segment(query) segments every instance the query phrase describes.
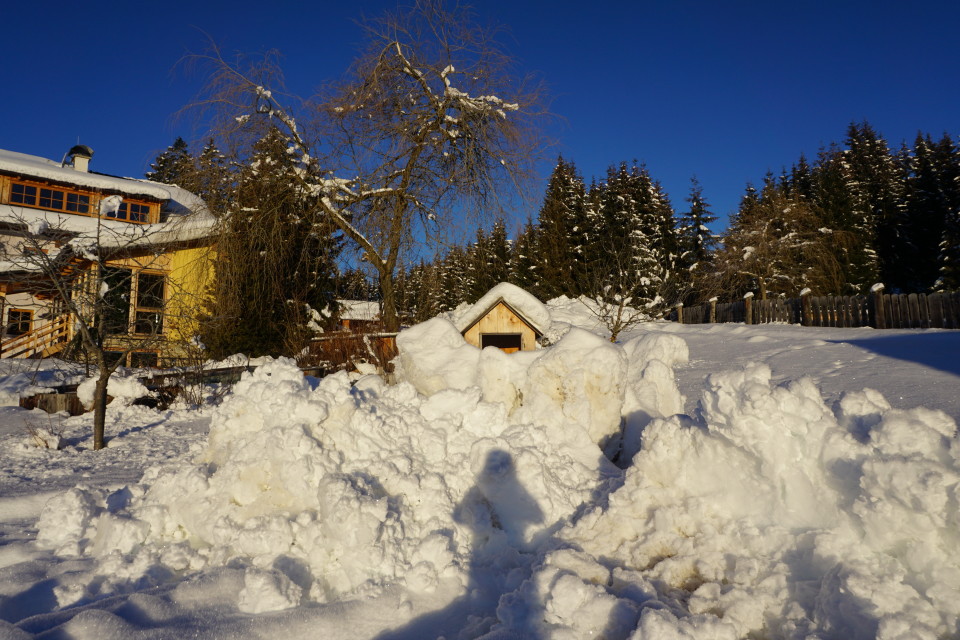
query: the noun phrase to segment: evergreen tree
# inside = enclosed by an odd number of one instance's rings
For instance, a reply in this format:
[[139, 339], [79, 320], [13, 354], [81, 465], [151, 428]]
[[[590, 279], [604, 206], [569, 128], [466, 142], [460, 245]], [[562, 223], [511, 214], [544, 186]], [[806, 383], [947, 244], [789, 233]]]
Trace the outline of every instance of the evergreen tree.
[[509, 281], [543, 299], [547, 299], [540, 287], [539, 272], [539, 231], [529, 218], [514, 244], [511, 260], [512, 267]]
[[151, 163], [151, 171], [146, 172], [145, 177], [150, 180], [166, 184], [177, 185], [194, 192], [197, 173], [193, 158], [190, 154], [187, 143], [181, 137], [177, 137], [175, 141]]
[[191, 189], [206, 202], [209, 209], [216, 215], [228, 208], [232, 185], [232, 177], [228, 161], [211, 137], [207, 142], [194, 162], [195, 168], [195, 177], [191, 184]]
[[253, 146], [249, 161], [239, 168], [231, 208], [223, 217], [218, 238], [213, 295], [201, 328], [201, 336], [213, 357], [222, 357], [239, 352], [252, 356], [300, 353], [311, 333], [310, 326], [333, 315], [336, 309], [335, 290], [335, 262], [340, 246], [329, 225], [310, 213], [316, 207], [315, 196], [304, 191], [292, 177], [297, 168], [286, 152], [289, 142], [278, 130], [272, 129]]
[[548, 183], [547, 189], [539, 215], [538, 271], [540, 288], [544, 298], [551, 298], [563, 295], [576, 295], [578, 288], [575, 275], [581, 269], [576, 263], [582, 260], [581, 253], [586, 223], [584, 184], [573, 163], [560, 157]]
[[678, 228], [681, 250], [680, 263], [687, 272], [688, 281], [694, 279], [697, 274], [705, 272], [710, 269], [713, 252], [716, 248], [716, 239], [708, 226], [717, 220], [710, 210], [708, 203], [704, 200], [702, 186], [694, 176], [691, 180], [691, 187], [690, 196], [685, 200], [690, 204], [690, 208], [681, 218]]
[[872, 284], [882, 281], [893, 289], [901, 289], [906, 283], [901, 280], [901, 265], [907, 257], [907, 248], [900, 231], [904, 222], [903, 177], [885, 141], [867, 122], [849, 125], [843, 160], [843, 166], [853, 206], [851, 230], [863, 246], [863, 261], [855, 273], [856, 279], [854, 283], [861, 292], [866, 291]]

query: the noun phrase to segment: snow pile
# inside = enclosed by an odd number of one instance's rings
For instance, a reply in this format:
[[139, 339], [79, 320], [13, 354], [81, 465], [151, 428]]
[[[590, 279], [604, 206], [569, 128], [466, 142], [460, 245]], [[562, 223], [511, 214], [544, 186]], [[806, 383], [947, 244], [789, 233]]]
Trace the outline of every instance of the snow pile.
[[[127, 405], [139, 398], [150, 396], [151, 392], [141, 383], [137, 377], [125, 374], [114, 374], [108, 379], [107, 395], [111, 397], [119, 404]], [[77, 396], [81, 403], [88, 408], [92, 407], [96, 388], [97, 378], [91, 376], [78, 385]]]
[[501, 563], [505, 572], [522, 561], [523, 553], [558, 528], [617, 472], [583, 431], [555, 443], [550, 425], [510, 421], [504, 405], [482, 401], [480, 388], [446, 389], [426, 398], [405, 382], [391, 387], [372, 375], [352, 385], [344, 374], [327, 377], [313, 390], [292, 361], [278, 360], [247, 374], [213, 416], [207, 446], [194, 461], [150, 468], [139, 484], [111, 494], [80, 486], [50, 501], [40, 519], [37, 543], [62, 555], [95, 557], [99, 568], [72, 584], [55, 588], [61, 606], [143, 586], [186, 572], [226, 566], [247, 568], [236, 605], [248, 613], [288, 608], [307, 600], [325, 602], [351, 596], [376, 594], [387, 585], [400, 584], [420, 593], [452, 580], [465, 590], [471, 581], [469, 566], [485, 561]]
[[[702, 425], [679, 417], [652, 421], [642, 435], [643, 445], [626, 474], [625, 485], [609, 497], [609, 507], [598, 506], [561, 534], [566, 547], [547, 553], [533, 577], [501, 604], [500, 619], [545, 637], [584, 637], [589, 629], [606, 628], [610, 638], [636, 638], [871, 638], [942, 637], [956, 632], [960, 610], [960, 545], [958, 541], [960, 472], [955, 423], [943, 413], [926, 409], [894, 410], [874, 391], [847, 394], [833, 413], [809, 379], [773, 386], [766, 365], [710, 376], [701, 401]], [[524, 620], [516, 611], [543, 610], [543, 616]]]
[[[645, 331], [620, 346], [579, 328], [569, 327], [549, 349], [511, 354], [468, 346], [450, 320], [435, 319], [400, 333], [396, 386], [369, 375], [353, 383], [342, 373], [312, 385], [289, 360], [268, 361], [242, 379], [212, 417], [208, 441], [192, 458], [148, 469], [140, 483], [113, 492], [80, 486], [51, 500], [41, 515], [37, 543], [75, 561], [52, 588], [60, 607], [177, 579], [177, 597], [199, 585], [184, 579], [198, 571], [227, 606], [250, 614], [288, 610], [335, 617], [347, 608], [303, 606], [312, 603], [375, 602], [386, 626], [402, 624], [420, 602], [433, 603], [438, 617], [464, 621], [461, 637], [605, 638], [609, 640], [690, 638], [879, 639], [953, 637], [960, 621], [960, 463], [955, 422], [938, 410], [893, 408], [876, 390], [847, 392], [830, 405], [810, 378], [777, 384], [765, 363], [711, 375], [704, 381], [698, 408], [686, 417], [673, 370], [688, 361], [687, 343], [672, 332]], [[279, 632], [296, 614], [276, 613], [272, 632]], [[436, 637], [435, 627], [417, 627], [404, 637]]]

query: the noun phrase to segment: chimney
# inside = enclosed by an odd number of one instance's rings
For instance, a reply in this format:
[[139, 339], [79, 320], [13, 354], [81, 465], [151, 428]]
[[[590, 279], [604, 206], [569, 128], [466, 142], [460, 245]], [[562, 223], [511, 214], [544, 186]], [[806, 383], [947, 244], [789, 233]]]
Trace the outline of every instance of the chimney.
[[94, 152], [89, 146], [83, 145], [76, 145], [70, 149], [67, 155], [70, 157], [73, 168], [78, 171], [85, 172], [89, 172], [89, 162], [92, 157]]

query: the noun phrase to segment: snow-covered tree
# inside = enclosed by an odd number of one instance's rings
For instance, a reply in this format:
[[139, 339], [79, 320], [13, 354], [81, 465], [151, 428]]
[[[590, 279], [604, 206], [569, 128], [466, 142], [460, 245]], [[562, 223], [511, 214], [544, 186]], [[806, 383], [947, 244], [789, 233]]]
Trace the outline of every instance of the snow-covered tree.
[[[479, 27], [465, 8], [456, 5], [448, 11], [440, 0], [422, 0], [365, 25], [369, 43], [344, 81], [296, 114], [280, 92], [281, 80], [262, 66], [245, 72], [229, 64], [216, 53], [206, 58], [214, 64], [210, 95], [204, 103], [222, 106], [222, 131], [229, 134], [264, 118], [283, 128], [289, 141], [288, 154], [297, 164], [295, 178], [304, 190], [318, 197], [316, 215], [336, 225], [378, 274], [385, 329], [399, 328], [393, 280], [406, 248], [430, 236], [463, 211], [490, 211], [531, 174], [538, 139], [531, 125], [540, 108], [538, 88], [515, 80], [510, 57], [505, 54], [490, 29]], [[318, 163], [320, 155], [330, 160]]]
[[196, 175], [196, 168], [187, 143], [181, 137], [177, 137], [173, 144], [161, 153], [157, 157], [151, 164], [151, 170], [144, 175], [147, 179], [167, 184], [179, 185], [191, 191]]

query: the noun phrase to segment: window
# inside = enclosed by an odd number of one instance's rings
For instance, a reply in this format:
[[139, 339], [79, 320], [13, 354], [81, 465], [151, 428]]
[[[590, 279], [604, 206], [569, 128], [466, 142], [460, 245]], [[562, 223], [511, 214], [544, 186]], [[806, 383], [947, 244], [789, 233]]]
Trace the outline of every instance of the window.
[[29, 310], [14, 309], [10, 309], [8, 313], [8, 320], [6, 330], [6, 336], [10, 337], [23, 335], [30, 332], [32, 324], [32, 320], [33, 312]]
[[39, 200], [39, 206], [43, 208], [63, 210], [64, 206], [64, 198], [65, 194], [63, 191], [45, 188], [41, 188], [39, 191], [40, 195]]
[[[95, 194], [63, 188], [50, 187], [43, 184], [33, 184], [26, 182], [12, 181], [9, 199], [10, 203], [78, 214], [95, 215]], [[151, 213], [156, 205], [148, 202], [124, 199], [117, 211], [108, 213], [104, 217], [139, 223], [150, 223]]]
[[130, 302], [132, 272], [128, 269], [113, 267], [105, 267], [103, 271], [103, 283], [107, 286], [107, 290], [103, 297], [104, 302], [103, 311], [104, 330], [108, 334], [126, 334], [129, 328]]
[[132, 327], [133, 334], [160, 334], [163, 330], [163, 308], [165, 300], [165, 275], [145, 272], [134, 272], [130, 269], [117, 267], [105, 267], [103, 279], [108, 288], [105, 296], [104, 315], [107, 333], [112, 334], [128, 333]]
[[67, 198], [66, 211], [78, 213], [90, 213], [90, 196], [85, 194], [71, 193], [67, 193]]
[[11, 184], [11, 194], [10, 198], [12, 203], [15, 203], [36, 206], [36, 202], [37, 188], [33, 186], [16, 183]]
[[161, 333], [163, 329], [163, 318], [162, 309], [164, 302], [164, 291], [165, 279], [163, 275], [139, 272], [137, 276], [137, 298], [134, 333]]
[[127, 219], [134, 222], [149, 222], [149, 205], [123, 201], [120, 206], [118, 213], [119, 219]]
[[106, 217], [122, 220], [128, 220], [132, 222], [139, 222], [144, 223], [149, 222], [150, 205], [136, 202], [129, 202], [124, 200], [120, 205], [117, 211], [108, 213]]

